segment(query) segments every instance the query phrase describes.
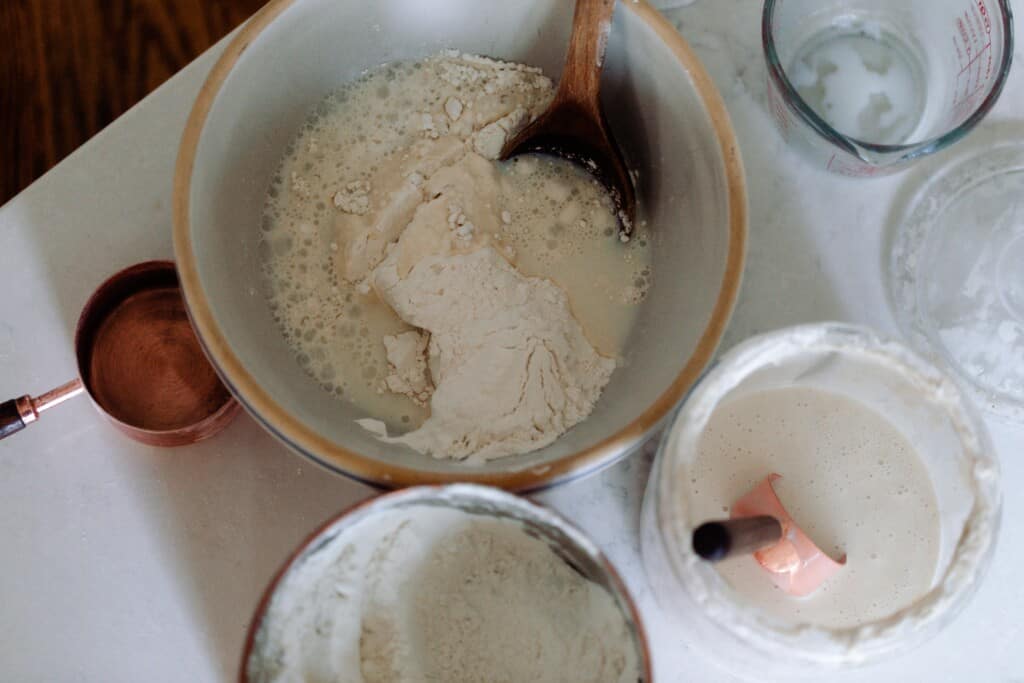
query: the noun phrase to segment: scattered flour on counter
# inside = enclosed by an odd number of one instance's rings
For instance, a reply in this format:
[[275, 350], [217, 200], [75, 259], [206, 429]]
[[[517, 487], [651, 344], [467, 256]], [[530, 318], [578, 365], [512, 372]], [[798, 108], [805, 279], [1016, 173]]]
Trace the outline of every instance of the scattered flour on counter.
[[548, 106], [554, 84], [537, 69], [449, 51], [421, 61], [387, 64], [327, 99], [301, 131], [277, 175], [291, 180], [270, 189], [264, 224], [263, 264], [270, 306], [303, 367], [333, 393], [350, 399], [369, 415], [358, 422], [378, 436], [435, 456], [480, 461], [542, 448], [589, 415], [611, 375], [651, 281], [649, 248], [643, 229], [628, 245], [620, 244], [612, 200], [593, 178], [566, 161], [528, 155], [499, 164], [502, 145]]
[[610, 593], [573, 570], [542, 541], [527, 534], [519, 523], [430, 506], [416, 506], [382, 513], [341, 532], [288, 573], [281, 582], [258, 631], [247, 670], [254, 683], [470, 683], [487, 682], [572, 683], [634, 683], [640, 675], [633, 635]]

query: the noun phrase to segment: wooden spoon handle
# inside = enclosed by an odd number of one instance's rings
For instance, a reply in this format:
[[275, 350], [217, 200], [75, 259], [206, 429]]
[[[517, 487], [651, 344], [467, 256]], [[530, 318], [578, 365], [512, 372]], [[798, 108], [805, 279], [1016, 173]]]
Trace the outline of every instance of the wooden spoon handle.
[[598, 113], [600, 78], [616, 0], [577, 0], [574, 14], [572, 34], [565, 65], [559, 84], [556, 101], [570, 101]]
[[751, 553], [778, 542], [782, 535], [782, 524], [774, 517], [766, 515], [708, 522], [701, 525], [694, 531], [692, 541], [694, 552], [704, 559], [716, 562], [731, 556]]

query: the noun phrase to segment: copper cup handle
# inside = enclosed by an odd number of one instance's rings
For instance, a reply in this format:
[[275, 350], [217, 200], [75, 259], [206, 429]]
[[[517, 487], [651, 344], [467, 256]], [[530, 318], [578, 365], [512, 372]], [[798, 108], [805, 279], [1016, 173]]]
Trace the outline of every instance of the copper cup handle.
[[30, 424], [38, 420], [41, 413], [80, 394], [84, 391], [84, 387], [80, 379], [76, 378], [68, 383], [35, 397], [28, 395], [6, 401], [0, 405], [0, 440], [20, 431]]

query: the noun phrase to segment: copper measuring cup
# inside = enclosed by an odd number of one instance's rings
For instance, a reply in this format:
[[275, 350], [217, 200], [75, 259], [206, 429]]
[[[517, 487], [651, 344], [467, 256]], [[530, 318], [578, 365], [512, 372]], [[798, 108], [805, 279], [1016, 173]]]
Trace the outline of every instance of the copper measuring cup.
[[194, 443], [219, 433], [237, 414], [240, 408], [207, 360], [188, 319], [173, 262], [151, 261], [128, 267], [105, 280], [85, 304], [77, 324], [74, 341], [79, 378], [36, 397], [25, 395], [0, 404], [0, 439], [6, 438], [39, 419], [41, 413], [85, 392], [102, 415], [127, 436], [145, 444], [168, 447]]

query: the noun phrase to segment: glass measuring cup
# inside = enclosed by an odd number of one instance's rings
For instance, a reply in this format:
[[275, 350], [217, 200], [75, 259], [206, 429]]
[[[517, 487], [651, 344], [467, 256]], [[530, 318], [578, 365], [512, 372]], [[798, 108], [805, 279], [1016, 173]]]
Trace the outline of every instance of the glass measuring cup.
[[[790, 328], [752, 338], [726, 353], [688, 396], [660, 445], [643, 503], [641, 534], [643, 561], [654, 595], [687, 643], [733, 673], [758, 680], [780, 680], [788, 676], [863, 665], [919, 645], [949, 624], [974, 594], [992, 558], [1000, 519], [999, 469], [983, 423], [954, 381], [899, 343], [883, 339], [866, 329], [833, 322]], [[892, 613], [852, 625], [829, 627], [802, 618], [784, 619], [754, 605], [749, 596], [736, 589], [717, 568], [701, 559], [692, 547], [692, 531], [706, 520], [695, 507], [696, 492], [714, 489], [714, 482], [694, 477], [702, 443], [713, 415], [729, 402], [762, 392], [789, 388], [816, 389], [863, 405], [885, 418], [915, 449], [931, 485], [940, 515], [935, 571], [926, 593], [892, 606]], [[858, 571], [874, 559], [853, 553], [843, 571]], [[724, 462], [723, 480], [742, 479], [741, 466]], [[782, 478], [800, 476], [791, 470]]]
[[996, 103], [1009, 72], [1013, 49], [1012, 13], [1006, 0], [765, 0], [762, 22], [762, 40], [768, 67], [768, 107], [786, 142], [800, 147], [814, 164], [831, 172], [854, 177], [867, 177], [891, 173], [919, 158], [948, 147], [968, 133]]

